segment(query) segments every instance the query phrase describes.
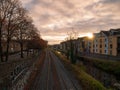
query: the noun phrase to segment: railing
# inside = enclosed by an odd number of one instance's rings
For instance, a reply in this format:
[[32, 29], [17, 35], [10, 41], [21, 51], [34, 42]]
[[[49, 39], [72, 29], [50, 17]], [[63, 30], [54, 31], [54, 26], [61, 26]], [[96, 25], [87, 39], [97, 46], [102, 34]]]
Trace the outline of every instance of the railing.
[[28, 69], [29, 65], [30, 67], [30, 62], [29, 61], [25, 62], [25, 60], [23, 63], [18, 65], [10, 72], [8, 72], [7, 76], [2, 76], [4, 77], [0, 80], [2, 81], [0, 84], [0, 90], [12, 90], [9, 88], [13, 88], [11, 87], [16, 84], [16, 83], [20, 78]]

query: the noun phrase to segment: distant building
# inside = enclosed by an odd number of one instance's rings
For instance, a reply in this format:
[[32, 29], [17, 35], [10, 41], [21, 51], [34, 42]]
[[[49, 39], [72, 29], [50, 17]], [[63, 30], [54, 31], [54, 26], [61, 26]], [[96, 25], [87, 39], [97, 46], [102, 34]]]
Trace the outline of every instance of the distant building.
[[[10, 40], [9, 48], [9, 52], [13, 52], [20, 51], [20, 45], [16, 40], [12, 40], [11, 42]], [[3, 52], [6, 52], [7, 45], [6, 41], [2, 41]]]
[[79, 52], [82, 53], [90, 53], [91, 47], [91, 39], [87, 37], [80, 37], [82, 38], [78, 38], [78, 39], [80, 43], [80, 45], [79, 43], [80, 48]]
[[61, 48], [59, 44], [56, 44], [51, 46], [54, 50], [60, 50], [60, 48]]
[[92, 53], [98, 53], [98, 33], [94, 33], [93, 35], [94, 35], [93, 39], [91, 41], [91, 45], [90, 48], [91, 46], [90, 51]]
[[[20, 43], [20, 41], [16, 40], [11, 40], [9, 44], [9, 50], [10, 54], [12, 52], [17, 52], [21, 50]], [[6, 52], [7, 46], [7, 42], [8, 41], [4, 40], [2, 42], [2, 47], [4, 54]], [[23, 41], [23, 50], [26, 50], [27, 48], [27, 46], [26, 46], [28, 42], [27, 40], [23, 40], [22, 43]]]
[[62, 42], [60, 43], [61, 45], [61, 49], [62, 51], [66, 51], [67, 47], [67, 42]]

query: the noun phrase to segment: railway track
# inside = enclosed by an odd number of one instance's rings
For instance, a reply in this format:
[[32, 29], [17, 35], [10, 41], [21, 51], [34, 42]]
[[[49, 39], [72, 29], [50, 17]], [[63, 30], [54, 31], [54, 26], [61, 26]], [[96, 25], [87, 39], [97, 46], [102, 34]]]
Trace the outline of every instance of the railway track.
[[31, 90], [82, 90], [80, 86], [77, 81], [76, 81], [74, 77], [72, 77], [68, 71], [64, 68], [64, 66], [57, 57], [57, 56], [50, 51], [47, 50], [46, 53], [46, 57], [44, 61], [44, 64], [41, 71], [36, 78], [35, 82], [32, 83], [34, 83]]
[[57, 75], [59, 75], [59, 79], [61, 82], [61, 84], [62, 90], [82, 90], [80, 86], [77, 81], [78, 80], [74, 80], [76, 79], [71, 75], [71, 73], [67, 71], [63, 64], [61, 63], [59, 59], [55, 54], [51, 52], [51, 55], [53, 59], [56, 66], [56, 68], [59, 74]]

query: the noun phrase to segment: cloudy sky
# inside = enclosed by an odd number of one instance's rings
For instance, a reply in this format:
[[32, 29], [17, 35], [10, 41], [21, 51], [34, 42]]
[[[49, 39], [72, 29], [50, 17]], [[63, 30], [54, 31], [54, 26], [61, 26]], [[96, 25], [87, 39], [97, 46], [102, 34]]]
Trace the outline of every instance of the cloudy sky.
[[120, 0], [21, 0], [21, 3], [22, 1], [24, 7], [29, 10], [29, 14], [33, 19], [34, 23], [39, 30], [40, 30], [41, 36], [44, 40], [45, 39], [49, 41], [49, 44], [55, 44], [60, 42], [61, 41], [65, 40], [67, 33], [69, 33], [73, 31], [77, 32], [78, 36], [83, 36], [88, 34], [89, 33], [93, 33], [98, 32], [101, 30], [108, 30], [111, 28], [120, 28]]

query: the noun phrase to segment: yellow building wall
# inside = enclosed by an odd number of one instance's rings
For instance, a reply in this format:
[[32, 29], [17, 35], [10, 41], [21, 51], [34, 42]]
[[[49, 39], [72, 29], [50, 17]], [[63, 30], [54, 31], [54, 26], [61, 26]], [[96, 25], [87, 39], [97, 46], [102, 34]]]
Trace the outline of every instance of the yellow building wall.
[[[111, 36], [110, 35], [109, 40], [108, 53], [110, 55], [116, 56], [117, 54], [117, 36]], [[112, 45], [112, 48], [110, 48], [110, 45]], [[112, 52], [112, 53], [111, 54], [111, 52]]]
[[[116, 56], [117, 56], [117, 38], [118, 36], [113, 35], [115, 36], [109, 36], [108, 38], [108, 42], [109, 43], [105, 42], [105, 38], [106, 38], [103, 34], [102, 36], [95, 38], [90, 39], [85, 37], [84, 39], [83, 37], [84, 44], [84, 48], [82, 46], [82, 41], [79, 43], [81, 43], [80, 46], [80, 52], [84, 52], [85, 47], [86, 48], [88, 48], [88, 42], [91, 42], [90, 49], [90, 53], [95, 53], [94, 50], [95, 52], [95, 45], [94, 41], [96, 38], [97, 42], [97, 49], [96, 47], [97, 51], [96, 53], [101, 54], [109, 55]], [[110, 45], [112, 45], [112, 48], [110, 48]], [[100, 45], [102, 45], [101, 49], [100, 46]], [[102, 42], [99, 41], [102, 40]], [[106, 43], [106, 48], [105, 46]], [[105, 52], [106, 49], [106, 54]], [[107, 52], [108, 49], [108, 53]], [[108, 45], [108, 48], [107, 47]]]

